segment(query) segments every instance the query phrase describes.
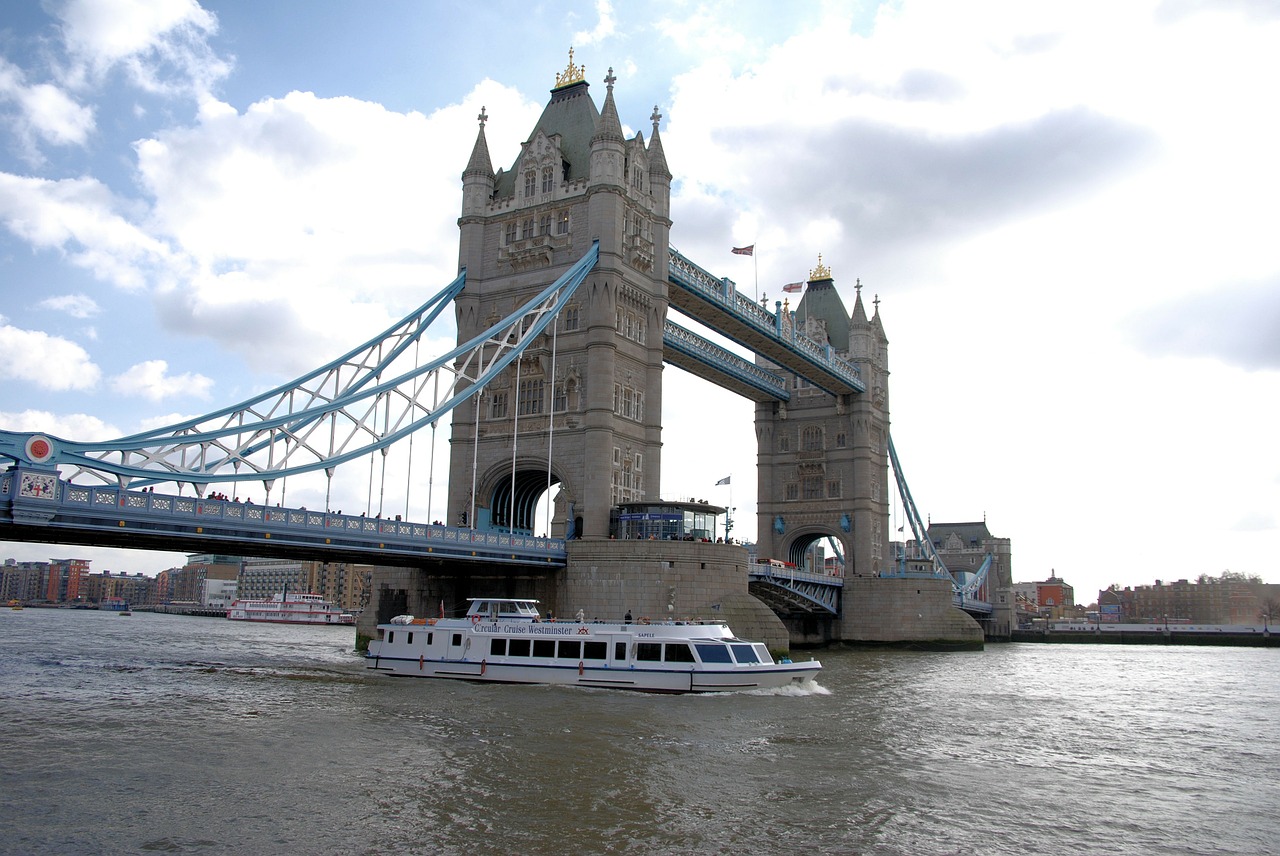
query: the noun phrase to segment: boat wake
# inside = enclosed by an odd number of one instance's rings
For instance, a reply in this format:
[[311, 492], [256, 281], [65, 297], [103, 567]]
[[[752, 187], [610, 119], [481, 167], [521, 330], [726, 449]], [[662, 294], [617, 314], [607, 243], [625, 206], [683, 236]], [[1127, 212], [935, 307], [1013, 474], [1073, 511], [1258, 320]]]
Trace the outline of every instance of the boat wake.
[[832, 691], [814, 681], [810, 681], [799, 685], [788, 685], [770, 688], [761, 688], [743, 691], [740, 693], [746, 695], [761, 696], [805, 697], [812, 696], [827, 696], [832, 695]]

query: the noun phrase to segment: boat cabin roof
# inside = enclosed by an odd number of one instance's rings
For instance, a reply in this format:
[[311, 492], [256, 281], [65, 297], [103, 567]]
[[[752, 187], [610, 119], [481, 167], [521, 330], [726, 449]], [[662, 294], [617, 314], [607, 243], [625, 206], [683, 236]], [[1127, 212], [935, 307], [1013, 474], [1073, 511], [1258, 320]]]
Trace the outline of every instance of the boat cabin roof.
[[496, 617], [522, 618], [531, 620], [539, 616], [538, 606], [539, 601], [535, 599], [509, 598], [468, 598], [470, 605], [467, 615], [482, 615]]

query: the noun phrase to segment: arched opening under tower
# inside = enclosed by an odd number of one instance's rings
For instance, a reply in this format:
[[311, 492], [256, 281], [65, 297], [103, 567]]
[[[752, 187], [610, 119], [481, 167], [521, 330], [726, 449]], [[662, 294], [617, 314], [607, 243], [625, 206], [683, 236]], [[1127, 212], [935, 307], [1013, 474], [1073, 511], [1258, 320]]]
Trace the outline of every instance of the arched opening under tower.
[[846, 561], [847, 547], [838, 536], [830, 533], [816, 531], [797, 535], [789, 545], [785, 561], [808, 573], [844, 576], [846, 572]]
[[573, 537], [572, 533], [565, 531], [563, 509], [558, 508], [564, 494], [560, 489], [561, 479], [552, 472], [549, 480], [547, 470], [530, 467], [515, 472], [497, 480], [490, 496], [490, 528], [529, 535], [560, 537]]

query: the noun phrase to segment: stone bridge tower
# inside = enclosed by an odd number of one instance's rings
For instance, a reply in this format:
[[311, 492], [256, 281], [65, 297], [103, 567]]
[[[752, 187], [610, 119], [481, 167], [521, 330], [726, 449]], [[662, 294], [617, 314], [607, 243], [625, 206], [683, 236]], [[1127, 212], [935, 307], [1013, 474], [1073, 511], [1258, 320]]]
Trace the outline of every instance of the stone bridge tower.
[[619, 502], [658, 498], [660, 476], [663, 340], [666, 313], [671, 178], [657, 129], [661, 115], [654, 108], [651, 140], [624, 137], [614, 101], [612, 68], [604, 81], [607, 88], [602, 110], [592, 100], [583, 67], [574, 65], [571, 50], [568, 68], [558, 75], [547, 104], [509, 171], [492, 169], [481, 110], [479, 133], [464, 174], [458, 266], [467, 268], [466, 286], [455, 302], [459, 343], [469, 340], [541, 291], [599, 242], [599, 262], [554, 325], [477, 398], [454, 411], [449, 483], [449, 524], [532, 532], [537, 502], [550, 483], [561, 486], [549, 534], [573, 537], [607, 537], [611, 508]]
[[[804, 294], [793, 312], [784, 306], [784, 322], [798, 325], [811, 339], [826, 344], [858, 367], [867, 392], [861, 394], [833, 395], [811, 385], [807, 380], [770, 364], [769, 369], [786, 376], [791, 394], [790, 402], [757, 404], [759, 556], [811, 566], [819, 552], [810, 548], [836, 543], [842, 556], [823, 555], [826, 560], [843, 560], [845, 577], [874, 576], [891, 565], [888, 524], [888, 452], [889, 422], [887, 341], [877, 309], [869, 320], [862, 301], [860, 283], [852, 315], [847, 312], [822, 257], [811, 274]], [[822, 574], [822, 564], [808, 569]]]

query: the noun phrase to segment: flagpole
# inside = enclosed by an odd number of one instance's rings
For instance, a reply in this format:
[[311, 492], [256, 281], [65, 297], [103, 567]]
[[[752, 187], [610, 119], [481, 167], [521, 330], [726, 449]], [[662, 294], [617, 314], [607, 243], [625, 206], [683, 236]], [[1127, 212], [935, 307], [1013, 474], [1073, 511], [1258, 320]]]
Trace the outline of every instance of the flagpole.
[[758, 259], [753, 249], [752, 258], [753, 258], [754, 276], [755, 280], [754, 287], [754, 295], [753, 300], [758, 300]]

